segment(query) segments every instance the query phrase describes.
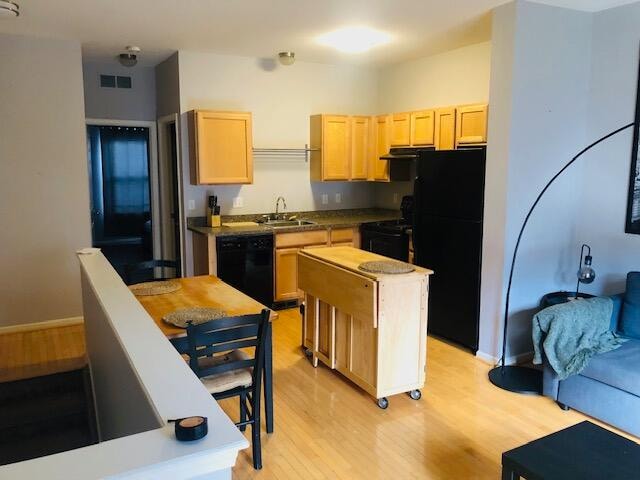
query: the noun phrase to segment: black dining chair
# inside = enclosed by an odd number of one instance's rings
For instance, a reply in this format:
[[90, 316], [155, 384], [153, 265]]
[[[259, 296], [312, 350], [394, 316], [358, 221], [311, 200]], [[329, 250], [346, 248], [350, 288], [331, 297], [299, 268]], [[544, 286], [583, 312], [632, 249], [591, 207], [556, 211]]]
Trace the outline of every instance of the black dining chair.
[[[265, 343], [270, 327], [270, 311], [264, 308], [261, 313], [213, 320], [198, 325], [188, 324], [187, 329], [186, 348], [184, 352], [189, 356], [189, 365], [215, 399], [223, 399], [238, 396], [240, 408], [240, 421], [236, 424], [242, 432], [248, 424], [252, 426], [252, 447], [253, 465], [255, 469], [262, 469], [261, 448], [261, 395], [263, 372], [265, 360]], [[253, 356], [240, 349], [245, 349], [253, 347]]]
[[[125, 283], [128, 285], [145, 281], [160, 280], [165, 280], [169, 278], [175, 278], [180, 276], [180, 266], [178, 261], [159, 259], [161, 260], [151, 260], [125, 265], [124, 271]], [[174, 273], [173, 277], [167, 277], [165, 273], [165, 268], [173, 269]], [[162, 268], [162, 274], [159, 276], [156, 275], [156, 268]]]

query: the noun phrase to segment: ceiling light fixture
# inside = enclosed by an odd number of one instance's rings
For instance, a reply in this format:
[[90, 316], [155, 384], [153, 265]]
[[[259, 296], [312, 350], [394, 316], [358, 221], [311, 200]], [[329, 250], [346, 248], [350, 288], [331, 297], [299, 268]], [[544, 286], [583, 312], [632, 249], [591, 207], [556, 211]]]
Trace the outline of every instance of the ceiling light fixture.
[[123, 66], [128, 67], [132, 67], [136, 65], [138, 61], [137, 57], [141, 50], [138, 46], [126, 46], [126, 53], [121, 53], [119, 56], [119, 61]]
[[392, 38], [389, 34], [368, 27], [360, 26], [354, 27], [347, 27], [324, 34], [316, 38], [317, 43], [335, 48], [340, 51], [346, 53], [361, 53], [369, 50], [374, 47], [389, 43]]
[[11, 1], [4, 0], [0, 0], [0, 17], [12, 17], [10, 18], [18, 17], [20, 14], [19, 10], [20, 8], [18, 4]]
[[289, 51], [282, 51], [284, 52], [279, 52], [278, 56], [279, 58], [279, 62], [283, 65], [288, 66], [292, 65], [295, 61], [295, 52]]

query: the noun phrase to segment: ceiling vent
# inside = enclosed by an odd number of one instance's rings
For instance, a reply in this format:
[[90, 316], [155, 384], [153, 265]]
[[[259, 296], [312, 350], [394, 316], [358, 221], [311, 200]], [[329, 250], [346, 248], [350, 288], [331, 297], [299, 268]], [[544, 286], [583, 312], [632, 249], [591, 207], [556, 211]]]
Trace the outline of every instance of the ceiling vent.
[[105, 88], [111, 88], [132, 89], [132, 78], [129, 76], [124, 76], [106, 75], [100, 74], [100, 87]]

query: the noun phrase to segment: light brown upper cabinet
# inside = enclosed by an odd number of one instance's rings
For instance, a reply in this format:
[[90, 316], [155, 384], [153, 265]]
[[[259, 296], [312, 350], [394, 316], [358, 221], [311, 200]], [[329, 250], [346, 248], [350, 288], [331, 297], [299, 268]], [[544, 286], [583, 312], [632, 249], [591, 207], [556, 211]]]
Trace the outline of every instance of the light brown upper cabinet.
[[311, 151], [311, 163], [310, 167], [311, 179], [315, 181], [344, 181], [350, 179], [351, 167], [351, 118], [346, 115], [329, 115], [322, 114], [310, 116], [310, 136], [311, 148], [318, 151]]
[[195, 110], [189, 112], [189, 123], [192, 184], [249, 184], [253, 182], [252, 137], [252, 117], [250, 112], [227, 112]]
[[390, 177], [389, 170], [389, 160], [380, 160], [380, 156], [388, 154], [390, 149], [391, 129], [391, 124], [392, 120], [390, 115], [380, 115], [373, 118], [374, 124], [374, 146], [371, 158], [371, 162], [369, 170], [369, 180], [378, 181], [389, 181]]
[[350, 167], [351, 170], [350, 175], [350, 180], [367, 180], [368, 176], [368, 166], [371, 155], [372, 145], [372, 122], [371, 117], [365, 116], [353, 116], [351, 119], [351, 146], [352, 144]]
[[448, 108], [440, 108], [435, 111], [435, 146], [437, 150], [451, 150], [455, 148], [455, 138], [456, 134], [455, 130], [456, 124], [456, 110], [453, 106]]
[[411, 113], [397, 113], [392, 115], [391, 126], [391, 139], [390, 146], [409, 146], [411, 142]]
[[479, 144], [487, 143], [487, 112], [488, 108], [486, 104], [473, 105], [462, 106], [456, 107], [456, 147], [460, 145]]
[[424, 111], [418, 111], [410, 113], [411, 136], [410, 141], [413, 146], [434, 146], [434, 110], [426, 110]]

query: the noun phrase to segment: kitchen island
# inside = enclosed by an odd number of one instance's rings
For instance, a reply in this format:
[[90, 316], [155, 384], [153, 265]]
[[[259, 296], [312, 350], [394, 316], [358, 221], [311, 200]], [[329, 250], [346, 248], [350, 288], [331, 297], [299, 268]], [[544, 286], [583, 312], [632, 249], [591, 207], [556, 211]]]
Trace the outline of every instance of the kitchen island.
[[335, 369], [375, 398], [380, 408], [388, 408], [388, 396], [404, 392], [409, 393], [413, 399], [419, 400], [425, 379], [428, 290], [428, 280], [433, 271], [419, 267], [410, 273], [396, 274], [367, 273], [358, 268], [363, 262], [389, 260], [382, 256], [350, 247], [341, 247], [311, 248], [298, 251], [298, 286], [304, 293], [306, 307], [303, 322], [303, 344], [312, 357], [314, 367], [320, 361], [330, 368]]

